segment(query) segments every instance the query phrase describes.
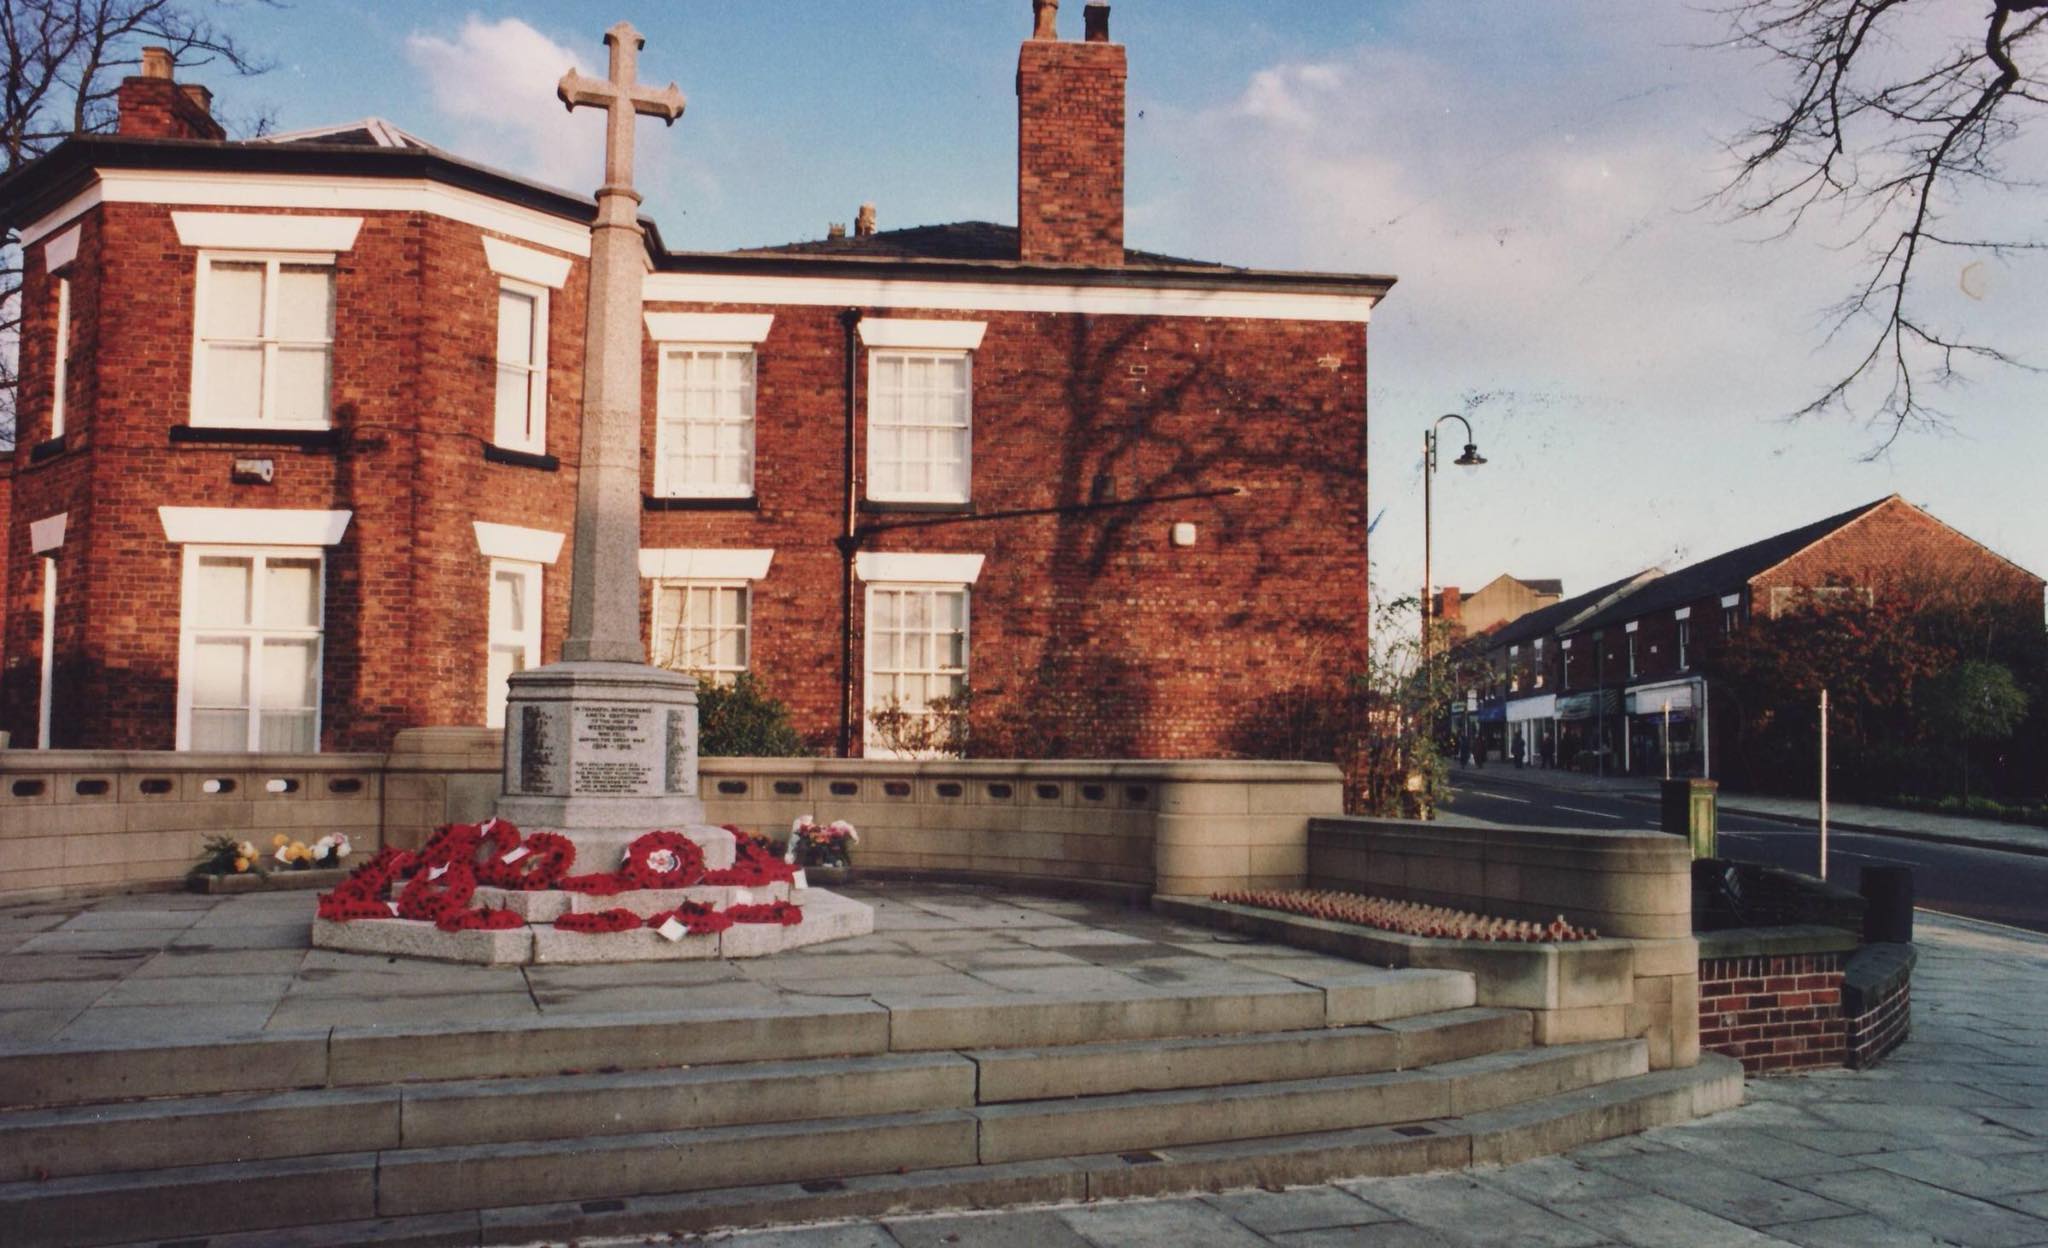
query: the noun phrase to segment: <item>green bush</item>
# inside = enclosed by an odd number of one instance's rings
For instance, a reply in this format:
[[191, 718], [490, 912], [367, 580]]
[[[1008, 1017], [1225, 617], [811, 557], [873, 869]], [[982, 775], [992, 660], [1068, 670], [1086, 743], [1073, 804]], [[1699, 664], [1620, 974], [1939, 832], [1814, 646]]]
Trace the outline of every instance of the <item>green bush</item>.
[[730, 684], [717, 684], [702, 676], [698, 695], [699, 717], [699, 752], [701, 756], [780, 757], [807, 756], [810, 752], [791, 723], [788, 706], [770, 695], [753, 673], [739, 673]]

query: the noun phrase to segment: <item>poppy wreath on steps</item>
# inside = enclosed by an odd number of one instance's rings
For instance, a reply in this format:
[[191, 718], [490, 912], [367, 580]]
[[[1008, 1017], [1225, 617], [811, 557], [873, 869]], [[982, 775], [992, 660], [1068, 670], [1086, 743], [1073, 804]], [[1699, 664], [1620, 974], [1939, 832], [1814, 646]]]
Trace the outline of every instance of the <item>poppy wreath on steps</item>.
[[681, 924], [690, 935], [712, 935], [730, 928], [734, 922], [732, 916], [701, 903], [687, 902], [678, 907], [649, 916], [644, 923], [647, 928], [660, 929], [672, 918]]
[[390, 883], [414, 863], [414, 854], [394, 847], [383, 847], [369, 860], [357, 868], [334, 890], [318, 897], [316, 913], [319, 918], [340, 921], [356, 919], [381, 919], [393, 917], [392, 911], [382, 898]]
[[[529, 835], [521, 842], [515, 829], [512, 834], [514, 845], [500, 849], [494, 840], [490, 853], [477, 866], [477, 877], [481, 884], [516, 891], [540, 891], [557, 888], [575, 859], [575, 846], [565, 837], [555, 833], [537, 832]], [[509, 824], [499, 823], [499, 828], [511, 828]]]
[[[420, 848], [415, 855], [418, 864], [428, 869], [461, 861], [467, 864], [473, 861], [484, 836], [482, 826], [470, 824], [451, 824], [440, 827]], [[514, 829], [514, 844], [517, 838]]]
[[795, 868], [778, 857], [763, 842], [743, 834], [735, 837], [735, 862], [732, 867], [705, 873], [702, 882], [710, 885], [748, 887], [761, 887], [778, 882], [794, 881]]
[[787, 926], [796, 926], [802, 922], [802, 908], [786, 901], [776, 901], [763, 904], [729, 906], [723, 913], [735, 923], [772, 923]]
[[638, 890], [675, 889], [697, 884], [706, 875], [702, 850], [684, 835], [671, 831], [653, 831], [640, 836], [630, 844], [618, 873], [627, 881], [627, 887]]
[[614, 908], [592, 913], [570, 913], [559, 916], [553, 925], [560, 930], [590, 934], [609, 934], [638, 929], [644, 925], [642, 919], [631, 910], [623, 908]]
[[436, 920], [436, 927], [443, 932], [454, 932], [475, 930], [494, 931], [512, 930], [526, 926], [526, 917], [509, 910], [484, 908], [449, 913]]
[[469, 909], [477, 884], [474, 870], [467, 861], [456, 861], [445, 866], [430, 867], [417, 873], [401, 892], [398, 901], [398, 913], [400, 918], [438, 922], [445, 917], [459, 914]]

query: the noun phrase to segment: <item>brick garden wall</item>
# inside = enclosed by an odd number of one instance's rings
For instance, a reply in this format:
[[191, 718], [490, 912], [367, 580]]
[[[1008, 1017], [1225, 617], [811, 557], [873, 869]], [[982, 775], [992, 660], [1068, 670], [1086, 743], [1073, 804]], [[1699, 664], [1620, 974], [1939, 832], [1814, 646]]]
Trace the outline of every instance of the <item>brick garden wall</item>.
[[1779, 1073], [1843, 1065], [1846, 1054], [1846, 1026], [1841, 1007], [1844, 954], [1829, 952], [1701, 959], [1699, 967], [1701, 1049], [1737, 1058], [1748, 1073]]
[[1842, 1007], [1846, 1024], [1846, 1064], [1853, 1069], [1864, 1069], [1876, 1065], [1909, 1036], [1911, 1015], [1910, 981], [1916, 958], [1912, 944], [1878, 944], [1864, 947], [1851, 956], [1845, 969]]

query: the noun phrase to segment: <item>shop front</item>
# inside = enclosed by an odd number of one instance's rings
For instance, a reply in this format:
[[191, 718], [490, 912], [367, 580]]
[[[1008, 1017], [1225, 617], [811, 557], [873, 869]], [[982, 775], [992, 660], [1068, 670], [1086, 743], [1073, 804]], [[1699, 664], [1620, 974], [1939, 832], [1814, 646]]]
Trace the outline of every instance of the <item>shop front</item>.
[[1512, 760], [1518, 746], [1527, 765], [1549, 767], [1556, 765], [1558, 757], [1557, 746], [1556, 697], [1552, 695], [1516, 699], [1506, 703], [1507, 756]]
[[1619, 770], [1622, 764], [1622, 702], [1619, 689], [1602, 690], [1557, 696], [1554, 708], [1557, 765], [1578, 771], [1605, 774]]
[[1638, 686], [1628, 690], [1625, 769], [1631, 774], [1641, 776], [1704, 777], [1710, 775], [1705, 727], [1705, 683], [1697, 677]]

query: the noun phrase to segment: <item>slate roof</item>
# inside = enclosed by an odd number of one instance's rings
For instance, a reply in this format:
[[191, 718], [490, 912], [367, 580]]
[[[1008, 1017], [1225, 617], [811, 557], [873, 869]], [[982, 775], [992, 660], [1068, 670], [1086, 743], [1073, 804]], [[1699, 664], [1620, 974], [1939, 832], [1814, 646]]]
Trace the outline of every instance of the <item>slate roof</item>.
[[[1485, 648], [1491, 650], [1549, 635], [1552, 631], [1569, 625], [1574, 618], [1595, 607], [1645, 574], [1639, 572], [1567, 599], [1563, 599], [1522, 615], [1484, 636]], [[1523, 582], [1534, 586], [1540, 582]]]
[[[980, 221], [965, 221], [881, 231], [866, 237], [827, 238], [765, 247], [737, 249], [729, 255], [792, 255], [861, 258], [1015, 262], [1019, 256], [1019, 232], [1016, 226]], [[1188, 268], [1227, 272], [1230, 266], [1126, 248], [1126, 266]]]
[[1544, 594], [1561, 595], [1563, 587], [1562, 579], [1552, 578], [1524, 578], [1518, 577], [1514, 578], [1535, 593]]
[[1683, 567], [1653, 581], [1578, 625], [1579, 630], [1604, 627], [1666, 609], [1674, 609], [1713, 595], [1734, 592], [1745, 587], [1750, 578], [1774, 566], [1892, 499], [1893, 495]]

